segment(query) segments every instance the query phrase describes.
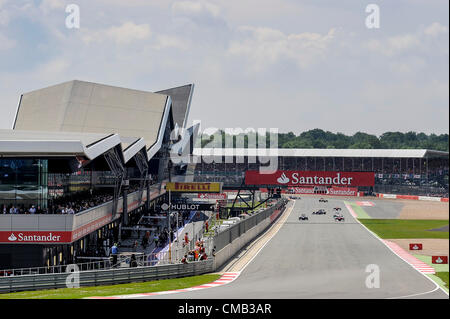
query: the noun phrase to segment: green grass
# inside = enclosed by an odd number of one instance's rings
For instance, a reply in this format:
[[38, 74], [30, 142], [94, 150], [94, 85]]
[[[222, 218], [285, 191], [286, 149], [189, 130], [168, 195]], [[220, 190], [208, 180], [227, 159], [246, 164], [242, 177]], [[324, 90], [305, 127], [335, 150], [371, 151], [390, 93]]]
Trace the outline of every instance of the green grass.
[[448, 290], [449, 286], [449, 272], [436, 272], [435, 275], [441, 279], [441, 280], [445, 282], [445, 286]]
[[134, 283], [105, 286], [70, 288], [66, 288], [47, 290], [20, 292], [4, 294], [0, 294], [0, 299], [75, 299], [96, 296], [107, 296], [154, 292], [172, 290], [186, 288], [212, 282], [220, 278], [220, 274], [208, 274], [204, 275], [180, 278]]
[[433, 231], [429, 231], [429, 229], [438, 228], [442, 227], [448, 224], [449, 220], [410, 220], [388, 219], [357, 219], [364, 225], [383, 239], [393, 239], [426, 238], [449, 239], [449, 232]]
[[432, 257], [423, 255], [413, 254], [413, 256], [427, 264], [432, 267], [433, 267], [436, 272], [449, 272], [449, 265], [447, 264], [433, 264], [432, 261]]
[[366, 213], [362, 207], [357, 204], [353, 202], [346, 202], [346, 201], [343, 203], [347, 204], [352, 207], [353, 211], [357, 214], [357, 218], [360, 219], [370, 219], [371, 217]]

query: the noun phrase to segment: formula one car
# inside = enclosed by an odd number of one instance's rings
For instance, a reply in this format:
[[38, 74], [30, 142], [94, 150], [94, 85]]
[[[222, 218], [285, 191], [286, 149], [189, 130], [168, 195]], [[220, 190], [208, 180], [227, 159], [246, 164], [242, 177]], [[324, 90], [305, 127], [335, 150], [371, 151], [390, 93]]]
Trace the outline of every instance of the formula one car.
[[319, 202], [328, 202], [328, 200], [323, 198], [321, 198], [320, 197]]
[[311, 212], [313, 213], [311, 214], [322, 215], [326, 214], [326, 211], [323, 209], [319, 209], [318, 211]]
[[335, 221], [340, 221], [344, 222], [345, 220], [344, 216], [342, 215], [338, 215], [334, 217]]
[[341, 211], [341, 208], [340, 207], [339, 207], [332, 208], [336, 211]]
[[305, 214], [301, 214], [299, 217], [299, 220], [309, 220], [307, 216]]

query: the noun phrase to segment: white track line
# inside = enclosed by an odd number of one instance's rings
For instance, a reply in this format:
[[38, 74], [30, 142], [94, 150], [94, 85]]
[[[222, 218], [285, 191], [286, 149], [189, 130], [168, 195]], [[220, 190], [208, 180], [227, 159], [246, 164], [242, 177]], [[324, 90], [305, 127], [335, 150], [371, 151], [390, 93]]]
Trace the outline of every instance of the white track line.
[[[392, 299], [403, 298], [422, 295], [428, 294], [440, 289], [448, 296], [449, 295], [444, 289], [428, 276], [417, 269], [393, 250], [379, 237], [373, 232], [364, 225], [356, 218], [354, 217], [355, 220], [364, 228], [384, 245], [393, 253], [398, 257], [404, 261], [409, 265], [416, 271], [422, 275], [426, 278], [436, 286], [433, 290], [426, 292], [416, 294], [412, 295], [403, 296], [386, 298], [387, 299]], [[352, 213], [352, 208], [348, 206], [348, 205], [344, 203], [347, 209], [352, 215], [353, 216], [354, 212]]]

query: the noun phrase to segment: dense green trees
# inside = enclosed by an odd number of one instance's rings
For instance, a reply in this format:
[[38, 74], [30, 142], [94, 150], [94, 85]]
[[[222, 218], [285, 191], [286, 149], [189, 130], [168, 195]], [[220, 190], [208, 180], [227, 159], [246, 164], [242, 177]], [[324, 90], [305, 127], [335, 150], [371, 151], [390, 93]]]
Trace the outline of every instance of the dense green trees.
[[[449, 151], [449, 134], [439, 134], [441, 135], [410, 132], [405, 133], [397, 132], [388, 132], [384, 133], [378, 137], [367, 133], [358, 132], [351, 136], [340, 133], [333, 133], [329, 131], [324, 131], [320, 129], [313, 129], [297, 135], [291, 132], [278, 134], [278, 148], [320, 148], [353, 149], [428, 149], [444, 151]], [[223, 131], [216, 132], [216, 147], [219, 147], [220, 139], [225, 147], [225, 138], [229, 141], [233, 141], [233, 147], [241, 147], [236, 145], [236, 136], [233, 137], [224, 133]], [[205, 147], [212, 147], [211, 141], [213, 140], [213, 136], [203, 135], [201, 145]], [[248, 147], [248, 140], [255, 138], [255, 135], [241, 135], [244, 141], [244, 147]], [[266, 143], [269, 147], [269, 139], [266, 137]], [[200, 138], [196, 146], [200, 147]]]

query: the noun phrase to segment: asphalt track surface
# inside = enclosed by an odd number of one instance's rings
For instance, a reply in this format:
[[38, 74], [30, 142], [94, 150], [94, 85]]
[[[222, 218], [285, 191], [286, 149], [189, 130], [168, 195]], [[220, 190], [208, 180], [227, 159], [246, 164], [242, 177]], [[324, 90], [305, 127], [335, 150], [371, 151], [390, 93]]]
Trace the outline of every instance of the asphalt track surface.
[[[362, 299], [397, 298], [443, 298], [448, 299], [448, 295], [443, 292], [436, 284], [413, 268], [393, 253], [380, 241], [354, 219], [344, 206], [343, 199], [329, 199], [327, 203], [319, 203], [317, 197], [304, 197], [300, 200], [296, 200], [292, 211], [289, 217], [277, 233], [245, 268], [237, 279], [229, 284], [217, 287], [168, 295], [144, 297], [151, 299], [166, 298], [195, 299], [260, 299], [264, 298], [277, 299]], [[366, 288], [366, 278], [371, 274], [366, 271], [366, 267], [372, 264], [378, 265], [380, 272], [380, 288]], [[335, 222], [332, 216], [332, 207], [341, 207], [346, 222]], [[326, 209], [327, 215], [311, 215], [312, 211], [321, 208]], [[309, 217], [309, 221], [298, 221], [300, 213], [304, 213]]]

